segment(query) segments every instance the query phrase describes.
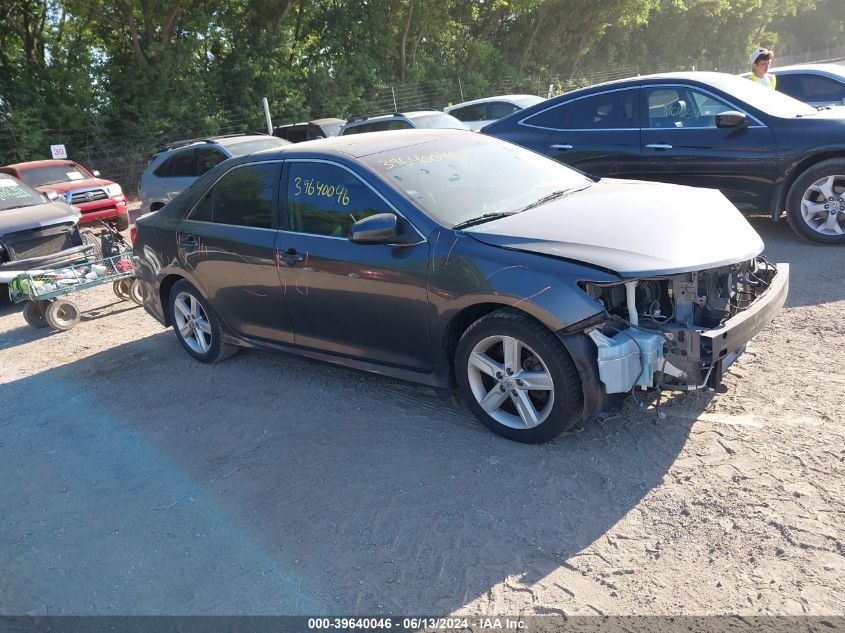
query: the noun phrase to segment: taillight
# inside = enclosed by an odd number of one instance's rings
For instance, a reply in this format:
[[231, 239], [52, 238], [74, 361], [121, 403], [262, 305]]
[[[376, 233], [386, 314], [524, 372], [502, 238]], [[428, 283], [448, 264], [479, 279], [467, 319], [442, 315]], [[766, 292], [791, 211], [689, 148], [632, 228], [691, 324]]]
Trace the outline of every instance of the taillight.
[[134, 224], [130, 229], [130, 239], [133, 246], [134, 246], [138, 230], [136, 225], [135, 227]]

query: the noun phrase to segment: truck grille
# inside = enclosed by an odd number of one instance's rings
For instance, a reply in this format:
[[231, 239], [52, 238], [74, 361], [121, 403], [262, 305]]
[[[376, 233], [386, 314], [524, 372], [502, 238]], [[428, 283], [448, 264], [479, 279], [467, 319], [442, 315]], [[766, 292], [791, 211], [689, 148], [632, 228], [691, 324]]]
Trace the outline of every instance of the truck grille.
[[100, 189], [98, 190], [91, 190], [79, 192], [72, 192], [70, 200], [70, 204], [82, 204], [93, 201], [105, 199], [108, 197], [105, 190]]
[[22, 232], [14, 234], [9, 241], [17, 259], [25, 259], [54, 254], [77, 245], [73, 239], [73, 233], [68, 231], [50, 235], [45, 235], [34, 232]]

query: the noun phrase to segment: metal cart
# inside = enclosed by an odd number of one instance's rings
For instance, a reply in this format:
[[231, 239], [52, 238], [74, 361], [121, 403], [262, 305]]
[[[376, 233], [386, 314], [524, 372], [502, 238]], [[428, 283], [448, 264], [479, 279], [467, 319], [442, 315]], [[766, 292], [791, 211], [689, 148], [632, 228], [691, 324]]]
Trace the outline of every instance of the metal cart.
[[24, 272], [9, 283], [9, 294], [14, 303], [23, 303], [23, 316], [28, 324], [36, 328], [42, 328], [48, 325], [59, 330], [69, 330], [79, 322], [81, 315], [79, 308], [66, 296], [86, 289], [111, 283], [116, 296], [122, 300], [130, 300], [141, 306], [143, 300], [138, 282], [135, 278], [131, 247], [123, 246], [115, 254], [105, 257], [88, 258], [74, 264], [52, 269], [44, 269]]

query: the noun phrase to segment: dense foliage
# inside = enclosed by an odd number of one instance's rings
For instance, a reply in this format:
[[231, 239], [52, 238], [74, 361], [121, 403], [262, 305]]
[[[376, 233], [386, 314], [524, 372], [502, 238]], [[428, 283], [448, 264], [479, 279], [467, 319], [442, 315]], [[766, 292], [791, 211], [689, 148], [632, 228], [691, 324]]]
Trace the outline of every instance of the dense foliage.
[[126, 180], [137, 178], [137, 168], [161, 141], [213, 133], [264, 129], [261, 97], [268, 96], [275, 124], [319, 116], [344, 116], [369, 110], [416, 106], [444, 107], [447, 103], [507, 90], [538, 93], [633, 72], [700, 67], [741, 70], [753, 46], [823, 49], [827, 43], [844, 41], [845, 7], [839, 0], [432, 0], [6, 0], [0, 4], [0, 164], [48, 156], [50, 143], [66, 143], [70, 155]]

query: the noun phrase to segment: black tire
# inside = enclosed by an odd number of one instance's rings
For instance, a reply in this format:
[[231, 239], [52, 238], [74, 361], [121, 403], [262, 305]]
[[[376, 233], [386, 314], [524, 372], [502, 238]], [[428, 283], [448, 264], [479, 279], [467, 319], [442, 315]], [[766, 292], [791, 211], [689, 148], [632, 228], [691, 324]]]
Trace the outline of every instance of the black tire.
[[[845, 158], [833, 158], [821, 162], [807, 169], [796, 179], [790, 188], [787, 198], [787, 218], [790, 226], [796, 234], [811, 242], [830, 245], [845, 244]], [[811, 186], [825, 178], [837, 176], [832, 186], [833, 200], [824, 200], [823, 194], [819, 191], [814, 192], [814, 201], [820, 204], [828, 204], [830, 209], [838, 212], [838, 224], [843, 230], [842, 234], [826, 233], [827, 229], [818, 226], [826, 215], [820, 214], [817, 220], [812, 221], [816, 228], [807, 223], [802, 213], [802, 199]]]
[[[540, 443], [550, 440], [580, 421], [582, 404], [581, 381], [576, 367], [564, 346], [555, 335], [540, 323], [524, 313], [511, 309], [499, 309], [481, 318], [466, 330], [459, 341], [455, 356], [455, 374], [461, 396], [483, 424], [499, 435], [522, 443]], [[516, 346], [519, 365], [512, 375], [503, 375], [498, 379], [470, 365], [470, 357], [475, 349], [490, 344], [488, 360], [494, 360], [509, 368], [504, 358], [504, 339], [519, 341], [523, 347]], [[516, 385], [524, 385], [519, 376], [527, 377], [523, 372], [533, 372], [551, 383], [543, 391], [527, 390]], [[544, 407], [537, 417], [542, 417], [536, 426], [529, 427], [519, 413], [518, 404], [524, 406], [525, 398], [532, 402], [535, 414], [540, 406]], [[478, 400], [485, 394], [505, 399], [493, 413], [495, 417], [482, 407]], [[508, 399], [495, 393], [497, 389], [508, 395]], [[503, 337], [501, 344], [494, 342], [498, 337]]]
[[126, 231], [130, 226], [130, 220], [128, 212], [115, 217], [115, 221], [116, 229], [120, 232]]
[[[207, 363], [215, 363], [230, 357], [238, 351], [239, 347], [224, 342], [222, 323], [214, 310], [197, 289], [186, 280], [180, 280], [173, 285], [168, 297], [168, 307], [174, 331], [182, 347], [195, 359]], [[208, 326], [206, 331], [199, 332], [189, 325], [184, 313], [179, 310], [176, 303], [185, 302], [193, 306], [194, 300], [198, 307], [196, 311], [196, 322], [206, 322]], [[190, 330], [186, 337], [180, 329], [180, 323], [184, 323]], [[204, 344], [200, 344], [201, 339]]]
[[129, 278], [130, 283], [129, 288], [129, 298], [135, 303], [140, 306], [143, 306], [144, 300], [143, 291], [142, 286], [140, 282], [137, 278]]
[[78, 307], [73, 303], [66, 300], [60, 299], [50, 303], [45, 310], [45, 317], [48, 324], [53, 328], [58, 330], [65, 331], [72, 329], [80, 321], [81, 313]]
[[23, 306], [22, 313], [25, 320], [31, 327], [39, 329], [47, 327], [48, 323], [45, 314], [48, 302], [35, 300], [37, 301], [26, 301]]
[[83, 243], [93, 245], [93, 251], [89, 251], [90, 256], [99, 261], [103, 258], [103, 256], [100, 237], [96, 236], [91, 230], [80, 230], [80, 236]]

